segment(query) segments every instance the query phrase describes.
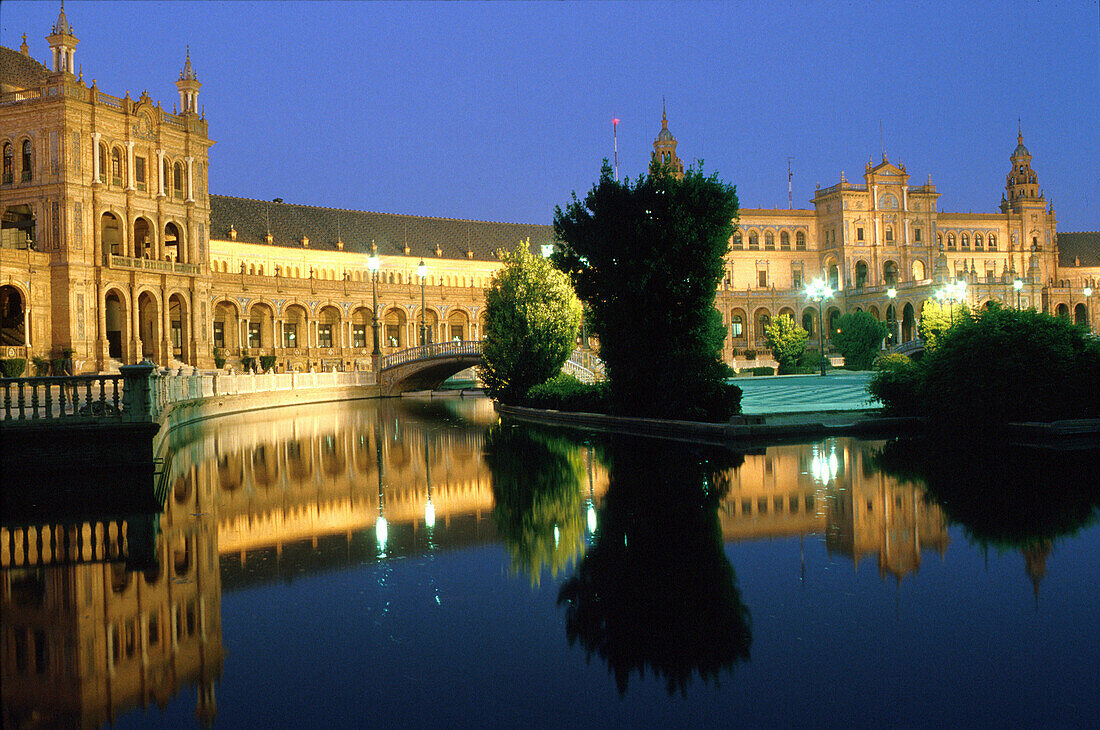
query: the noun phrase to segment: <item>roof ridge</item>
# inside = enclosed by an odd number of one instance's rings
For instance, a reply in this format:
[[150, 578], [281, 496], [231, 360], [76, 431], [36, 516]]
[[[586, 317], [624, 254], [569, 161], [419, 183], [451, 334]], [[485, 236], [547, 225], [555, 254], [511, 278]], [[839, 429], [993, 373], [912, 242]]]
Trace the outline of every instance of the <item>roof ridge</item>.
[[408, 218], [475, 223], [483, 223], [507, 225], [529, 225], [547, 227], [551, 224], [528, 223], [518, 222], [485, 220], [468, 218], [457, 218], [441, 216], [431, 216], [402, 213], [389, 213], [381, 211], [376, 211], [297, 203], [290, 203], [286, 202], [278, 203], [274, 201], [243, 197], [210, 193], [211, 197], [220, 197], [253, 202], [310, 208], [321, 210], [361, 213], [376, 215], [383, 215]]

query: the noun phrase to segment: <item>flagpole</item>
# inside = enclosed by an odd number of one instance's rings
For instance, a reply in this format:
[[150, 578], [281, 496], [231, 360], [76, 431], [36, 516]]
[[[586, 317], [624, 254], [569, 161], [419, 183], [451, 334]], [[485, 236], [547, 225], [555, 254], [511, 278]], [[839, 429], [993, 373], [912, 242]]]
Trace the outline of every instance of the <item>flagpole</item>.
[[617, 145], [617, 126], [619, 122], [619, 118], [613, 118], [613, 128], [614, 150], [614, 170], [615, 180], [618, 181]]

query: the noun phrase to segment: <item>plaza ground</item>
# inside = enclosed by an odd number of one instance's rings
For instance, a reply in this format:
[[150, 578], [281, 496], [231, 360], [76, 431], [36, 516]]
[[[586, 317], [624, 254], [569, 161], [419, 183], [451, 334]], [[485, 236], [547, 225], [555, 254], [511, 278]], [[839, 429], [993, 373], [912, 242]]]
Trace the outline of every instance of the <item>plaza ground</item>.
[[872, 401], [865, 388], [871, 376], [871, 372], [830, 371], [825, 377], [818, 375], [802, 375], [738, 378], [734, 381], [742, 390], [742, 414], [747, 415], [784, 414], [804, 414], [834, 411], [863, 411], [881, 408], [877, 401]]

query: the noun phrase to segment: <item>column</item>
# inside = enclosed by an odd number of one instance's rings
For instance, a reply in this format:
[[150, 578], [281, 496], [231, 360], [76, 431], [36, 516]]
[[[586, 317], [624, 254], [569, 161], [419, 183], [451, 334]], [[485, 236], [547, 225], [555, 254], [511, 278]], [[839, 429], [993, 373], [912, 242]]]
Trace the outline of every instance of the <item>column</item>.
[[30, 298], [28, 296], [24, 310], [24, 319], [25, 345], [28, 349], [32, 346], [31, 327], [31, 318], [30, 314], [32, 305]]
[[135, 288], [131, 284], [130, 291], [130, 314], [132, 322], [131, 327], [131, 358], [136, 363], [142, 360], [142, 351], [140, 336], [140, 323], [139, 308]]
[[93, 141], [93, 184], [98, 183], [100, 179], [101, 170], [100, 169], [100, 142], [101, 134], [98, 132], [93, 132], [91, 136]]
[[170, 318], [168, 302], [167, 288], [162, 285], [161, 294], [161, 322], [158, 353], [158, 360], [162, 366], [167, 366], [169, 362], [174, 356], [173, 348], [170, 335]]
[[186, 202], [194, 202], [193, 191], [193, 157], [189, 156], [185, 158], [187, 165], [187, 191]]
[[131, 191], [135, 190], [134, 154], [134, 141], [127, 141], [127, 168], [128, 172], [127, 179], [127, 190]]
[[164, 166], [163, 163], [165, 151], [162, 149], [156, 149], [157, 161], [158, 193], [158, 197], [165, 197], [165, 182], [163, 174], [164, 170]]

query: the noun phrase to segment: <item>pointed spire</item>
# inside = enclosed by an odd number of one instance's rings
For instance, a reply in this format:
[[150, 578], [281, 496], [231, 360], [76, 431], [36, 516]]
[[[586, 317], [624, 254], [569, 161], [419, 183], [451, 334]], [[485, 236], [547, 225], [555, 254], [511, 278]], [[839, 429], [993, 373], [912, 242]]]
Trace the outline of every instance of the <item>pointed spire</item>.
[[66, 35], [71, 36], [73, 35], [73, 31], [65, 16], [64, 5], [64, 1], [62, 0], [59, 16], [52, 30], [54, 35]]
[[29, 47], [27, 43], [27, 38], [26, 33], [22, 33], [22, 43], [20, 47], [20, 52], [25, 56], [29, 56]]
[[180, 80], [197, 80], [197, 76], [194, 71], [191, 62], [189, 51], [189, 43], [186, 47], [186, 61], [180, 76]]
[[666, 101], [664, 95], [662, 98], [662, 128], [667, 130], [667, 124]]

